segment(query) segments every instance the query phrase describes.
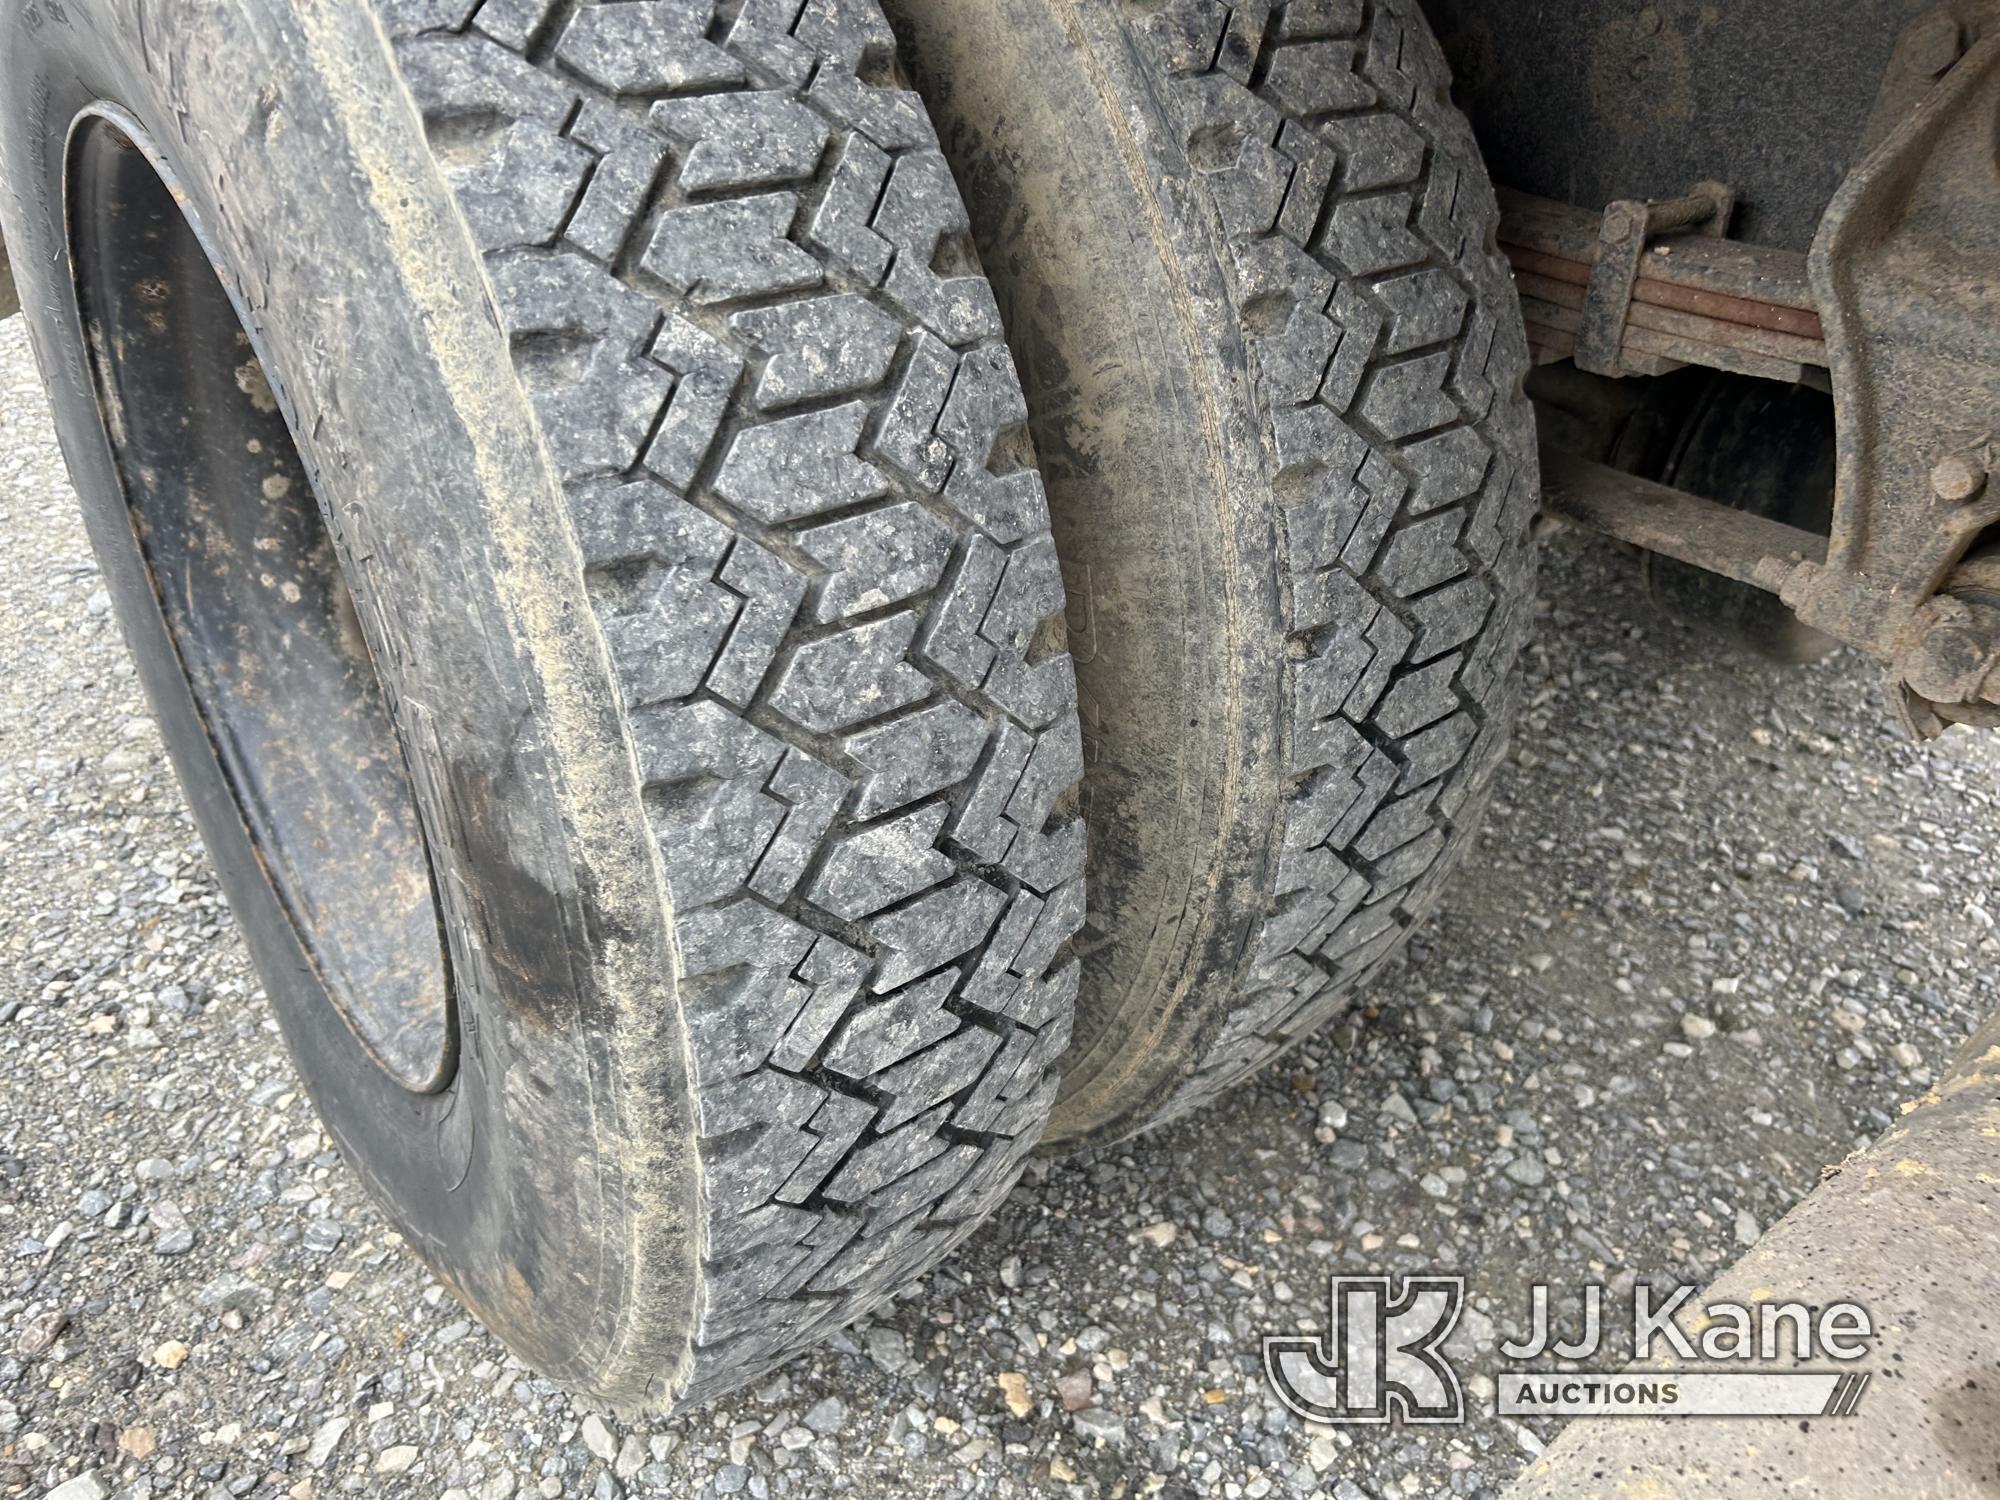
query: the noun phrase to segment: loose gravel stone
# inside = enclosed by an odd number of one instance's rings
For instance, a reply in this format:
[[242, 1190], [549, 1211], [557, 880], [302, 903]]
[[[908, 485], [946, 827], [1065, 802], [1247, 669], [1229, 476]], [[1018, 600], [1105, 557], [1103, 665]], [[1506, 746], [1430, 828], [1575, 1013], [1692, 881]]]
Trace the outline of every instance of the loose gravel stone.
[[1122, 1445], [1126, 1439], [1126, 1427], [1122, 1418], [1101, 1409], [1090, 1408], [1073, 1412], [1071, 1422], [1078, 1435], [1088, 1440], [1113, 1445]]
[[594, 1413], [584, 1416], [580, 1429], [580, 1436], [587, 1450], [601, 1461], [612, 1462], [617, 1456], [619, 1444], [602, 1418]]
[[1018, 1418], [1028, 1417], [1035, 1409], [1035, 1402], [1026, 1376], [1019, 1371], [1006, 1371], [996, 1375], [996, 1383], [1003, 1393], [1003, 1397], [1010, 1413]]
[[307, 1463], [315, 1469], [324, 1467], [339, 1445], [351, 1423], [351, 1417], [341, 1416], [329, 1420], [321, 1425], [314, 1434], [307, 1450]]
[[1054, 1386], [1062, 1408], [1069, 1412], [1082, 1411], [1094, 1403], [1094, 1385], [1091, 1372], [1082, 1368], [1065, 1372], [1056, 1378]]
[[810, 1430], [823, 1436], [838, 1433], [847, 1423], [847, 1408], [845, 1403], [837, 1397], [827, 1396], [814, 1404], [805, 1414], [803, 1421]]

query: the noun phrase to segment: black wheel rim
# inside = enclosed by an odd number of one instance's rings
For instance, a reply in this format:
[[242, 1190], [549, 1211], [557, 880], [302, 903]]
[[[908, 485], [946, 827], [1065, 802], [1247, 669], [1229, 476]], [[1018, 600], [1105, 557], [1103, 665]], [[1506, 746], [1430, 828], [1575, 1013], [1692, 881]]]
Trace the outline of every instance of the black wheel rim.
[[137, 548], [210, 743], [259, 861], [327, 995], [370, 1056], [405, 1089], [432, 1093], [449, 1083], [457, 1062], [451, 974], [418, 803], [386, 690], [287, 420], [287, 406], [175, 193], [131, 122], [94, 114], [78, 123], [71, 156], [69, 220], [75, 276], [104, 429], [117, 466]]

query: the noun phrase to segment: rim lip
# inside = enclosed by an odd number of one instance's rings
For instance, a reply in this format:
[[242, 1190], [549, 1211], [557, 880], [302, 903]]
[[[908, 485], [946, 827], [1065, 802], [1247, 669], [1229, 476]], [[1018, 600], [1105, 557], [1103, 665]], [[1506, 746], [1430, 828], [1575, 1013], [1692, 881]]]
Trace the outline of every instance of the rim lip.
[[[135, 640], [135, 659], [233, 904], [303, 1084], [360, 1180], [421, 1257], [528, 1365], [619, 1409], [667, 1402], [684, 1375], [699, 1296], [700, 1150], [673, 903], [641, 801], [632, 733], [619, 705], [604, 636], [589, 610], [573, 518], [517, 377], [484, 264], [423, 129], [374, 8], [364, 0], [231, 0], [162, 10], [146, 33], [102, 23], [88, 5], [74, 27], [27, 28], [17, 7], [0, 2], [0, 89], [23, 107], [0, 110], [0, 170], [21, 192], [0, 195], [0, 223], [20, 231], [26, 314], [79, 475], [86, 529], [106, 560], [114, 615]], [[403, 730], [420, 771], [461, 1000], [461, 1069], [440, 1095], [409, 1095], [372, 1064], [328, 1006], [300, 1004], [315, 982], [243, 838], [110, 502], [119, 493], [92, 399], [62, 236], [63, 121], [105, 99], [145, 120], [220, 243], [298, 405], [295, 424], [342, 529], [348, 569], [368, 581], [394, 654]], [[274, 86], [288, 104], [286, 130], [176, 129], [179, 120], [258, 121], [258, 101]], [[336, 309], [356, 297], [374, 312], [365, 339]], [[508, 1244], [506, 1257], [461, 1254], [471, 1232]], [[316, 350], [339, 351], [341, 401]], [[511, 1086], [528, 1065], [550, 1091]], [[413, 412], [437, 440], [407, 442]], [[555, 1184], [566, 1208], [560, 1219], [541, 1210]], [[578, 1107], [546, 1111], [537, 1101], [560, 1094]], [[464, 578], [480, 582], [462, 601], [447, 596]], [[450, 704], [442, 720], [416, 693]]]
[[[420, 779], [411, 773], [403, 733], [389, 706], [395, 699], [383, 694], [409, 794], [431, 900], [442, 989], [441, 1040], [430, 1072], [419, 1078], [389, 1062], [356, 1023], [349, 998], [356, 990], [325, 964], [311, 924], [302, 918], [290, 882], [277, 877], [266, 851], [271, 845], [249, 808], [227, 756], [222, 753], [207, 698], [197, 688], [179, 634], [165, 608], [154, 563], [138, 530], [124, 476], [124, 446], [115, 439], [99, 396], [108, 372], [86, 334], [93, 320], [82, 268], [90, 258], [79, 253], [89, 241], [78, 233], [80, 147], [87, 131], [108, 126], [144, 158], [195, 239], [263, 373], [319, 508], [321, 489], [305, 445], [299, 443], [294, 406], [255, 322], [194, 201], [143, 123], [127, 109], [102, 98], [76, 111], [64, 140], [61, 223], [71, 289], [86, 335], [85, 363], [92, 382], [100, 432], [109, 450], [130, 537], [166, 640], [201, 725], [209, 757], [228, 793], [238, 824], [319, 991], [367, 1059], [406, 1094], [441, 1095], [455, 1083], [462, 1058], [458, 990]], [[366, 642], [371, 668], [379, 676], [375, 643]], [[343, 587], [349, 587], [335, 547]]]

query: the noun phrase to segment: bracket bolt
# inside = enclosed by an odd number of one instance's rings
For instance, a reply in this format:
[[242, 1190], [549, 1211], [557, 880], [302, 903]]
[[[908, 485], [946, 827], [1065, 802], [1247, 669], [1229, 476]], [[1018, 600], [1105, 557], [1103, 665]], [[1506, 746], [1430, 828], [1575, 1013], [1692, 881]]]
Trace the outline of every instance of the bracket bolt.
[[1984, 700], [2000, 666], [2000, 606], [1974, 602], [1958, 595], [1939, 595], [1920, 609], [1912, 624], [1916, 636], [1896, 652], [1894, 667], [1912, 690], [1934, 704], [1968, 704]]
[[1937, 13], [1916, 24], [1905, 36], [1902, 45], [1907, 63], [1919, 76], [1934, 79], [1942, 77], [1964, 54], [1964, 33], [1958, 18], [1948, 13]]
[[1617, 242], [1628, 240], [1644, 230], [1644, 206], [1621, 202], [1612, 205], [1607, 209], [1603, 218], [1600, 231], [1603, 238]]
[[1988, 477], [1986, 470], [1966, 455], [1956, 454], [1947, 457], [1936, 466], [1931, 475], [1934, 490], [1938, 497], [1952, 504], [1966, 504], [1977, 498], [1986, 488]]

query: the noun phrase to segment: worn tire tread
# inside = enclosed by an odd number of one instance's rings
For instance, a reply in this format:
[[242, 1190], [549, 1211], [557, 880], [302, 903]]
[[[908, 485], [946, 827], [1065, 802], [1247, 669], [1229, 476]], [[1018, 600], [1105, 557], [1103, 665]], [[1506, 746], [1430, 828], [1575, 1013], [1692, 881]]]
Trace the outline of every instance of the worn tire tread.
[[1227, 253], [1232, 295], [1249, 343], [1253, 389], [1280, 508], [1279, 573], [1285, 616], [1287, 772], [1269, 911], [1250, 940], [1247, 980], [1197, 1041], [1190, 1065], [1155, 1108], [1127, 1115], [1126, 1130], [1182, 1116], [1342, 1013], [1428, 912], [1477, 828], [1507, 739], [1533, 592], [1532, 522], [1538, 486], [1532, 415], [1521, 389], [1529, 361], [1510, 269], [1497, 247], [1498, 206], [1469, 126], [1450, 101], [1448, 68], [1414, 0], [1311, 0], [1231, 6], [1208, 0], [1163, 0], [1125, 22]]
[[700, 1158], [700, 1276], [690, 1354], [653, 1404], [696, 1402], [744, 1383], [890, 1296], [969, 1233], [1011, 1187], [1051, 1108], [1077, 980], [1069, 940], [1082, 918], [1081, 748], [1046, 501], [1019, 434], [1026, 414], [991, 294], [970, 253], [964, 212], [920, 102], [897, 82], [891, 36], [871, 0], [631, 0], [378, 0], [378, 12], [478, 245], [569, 508], [627, 714], [676, 919]]

